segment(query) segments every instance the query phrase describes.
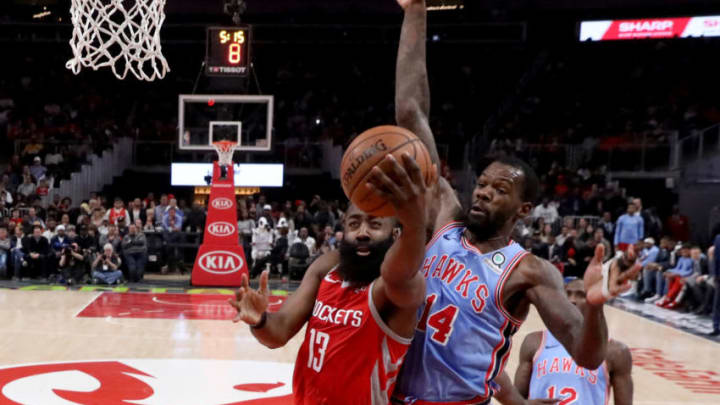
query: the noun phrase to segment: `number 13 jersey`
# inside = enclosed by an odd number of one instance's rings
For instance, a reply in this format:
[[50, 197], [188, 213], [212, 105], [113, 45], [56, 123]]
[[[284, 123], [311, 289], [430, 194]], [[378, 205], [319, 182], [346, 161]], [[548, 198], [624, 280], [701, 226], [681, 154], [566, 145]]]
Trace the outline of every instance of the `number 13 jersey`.
[[372, 284], [360, 287], [352, 286], [342, 280], [337, 270], [332, 270], [321, 282], [311, 317], [307, 324], [305, 338], [297, 356], [293, 380], [294, 405], [386, 405], [390, 403], [390, 399], [400, 367], [411, 341], [396, 334], [383, 322], [372, 300]]

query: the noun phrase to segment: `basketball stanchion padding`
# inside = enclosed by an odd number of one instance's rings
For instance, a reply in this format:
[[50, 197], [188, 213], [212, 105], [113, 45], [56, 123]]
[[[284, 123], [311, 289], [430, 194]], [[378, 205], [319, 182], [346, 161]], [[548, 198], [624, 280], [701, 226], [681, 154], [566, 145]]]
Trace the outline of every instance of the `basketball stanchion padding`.
[[241, 285], [242, 274], [248, 274], [248, 268], [244, 251], [239, 242], [239, 236], [237, 226], [237, 207], [235, 195], [234, 174], [232, 155], [238, 144], [228, 141], [222, 141], [213, 143], [218, 153], [219, 159], [213, 163], [213, 175], [208, 203], [208, 211], [203, 240], [194, 263], [191, 280], [191, 284], [197, 286], [217, 286], [232, 287]]

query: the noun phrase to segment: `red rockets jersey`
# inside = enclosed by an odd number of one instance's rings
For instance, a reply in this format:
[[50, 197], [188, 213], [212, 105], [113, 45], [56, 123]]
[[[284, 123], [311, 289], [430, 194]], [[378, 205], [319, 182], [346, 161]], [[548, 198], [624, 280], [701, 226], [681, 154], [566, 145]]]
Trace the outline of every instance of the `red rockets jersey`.
[[384, 323], [374, 305], [371, 292], [373, 284], [357, 288], [343, 281], [337, 271], [333, 269], [321, 282], [312, 315], [307, 324], [305, 338], [297, 356], [293, 380], [294, 405], [388, 405], [403, 360], [411, 341], [396, 334]]

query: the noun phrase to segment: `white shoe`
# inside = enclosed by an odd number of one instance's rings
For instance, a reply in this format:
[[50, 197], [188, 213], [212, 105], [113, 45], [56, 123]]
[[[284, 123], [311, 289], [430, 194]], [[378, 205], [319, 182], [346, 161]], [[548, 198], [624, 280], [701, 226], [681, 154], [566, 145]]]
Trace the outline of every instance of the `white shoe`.
[[656, 294], [651, 297], [645, 299], [644, 302], [647, 303], [654, 303], [662, 298], [663, 297], [657, 294]]

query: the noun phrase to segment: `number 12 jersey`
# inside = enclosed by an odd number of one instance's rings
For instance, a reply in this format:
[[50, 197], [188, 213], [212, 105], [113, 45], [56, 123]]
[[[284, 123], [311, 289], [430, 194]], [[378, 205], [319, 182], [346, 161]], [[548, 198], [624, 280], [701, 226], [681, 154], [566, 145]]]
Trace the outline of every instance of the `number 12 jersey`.
[[371, 293], [373, 284], [357, 287], [343, 281], [336, 270], [332, 270], [321, 282], [311, 317], [307, 324], [305, 338], [297, 356], [293, 380], [294, 405], [386, 405], [390, 403], [390, 399], [400, 367], [411, 341], [396, 334], [383, 322], [374, 304]]

